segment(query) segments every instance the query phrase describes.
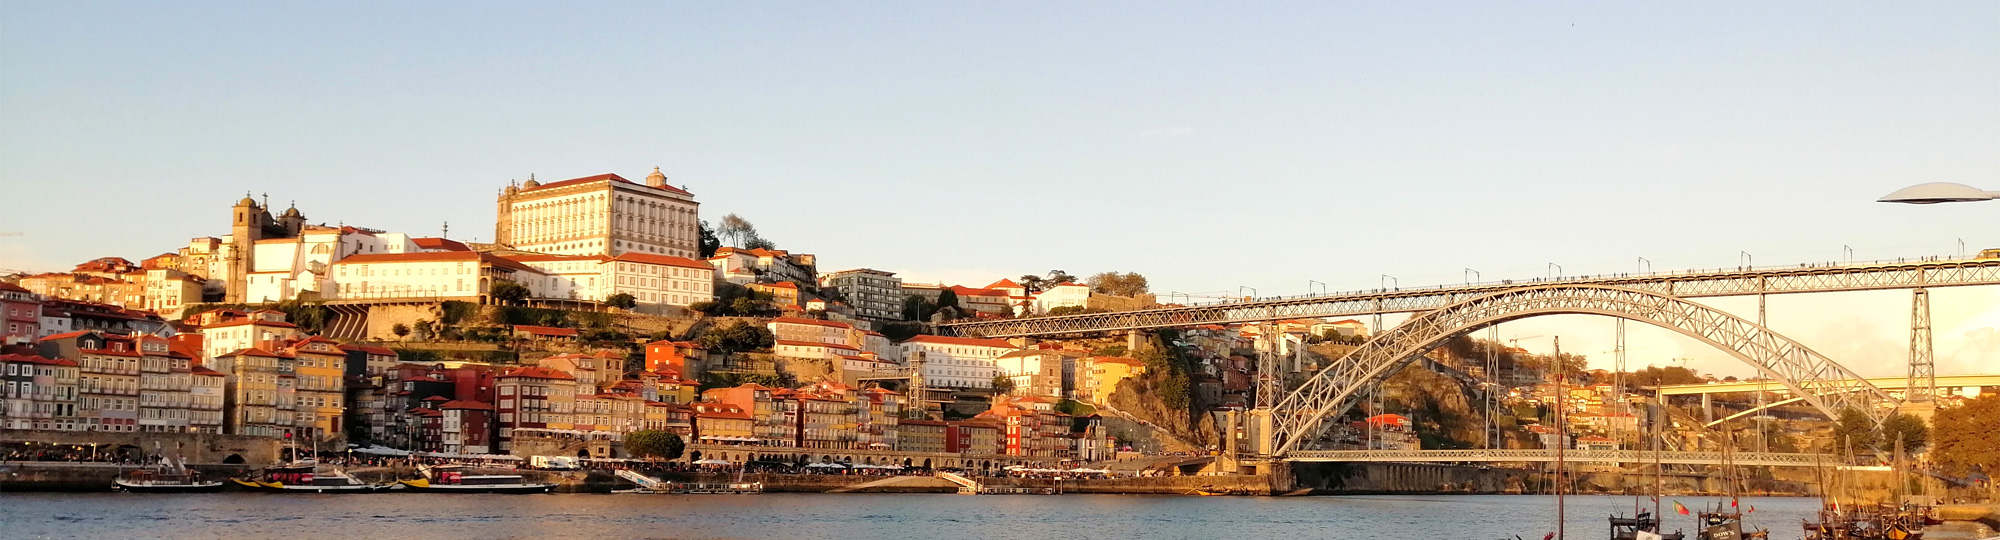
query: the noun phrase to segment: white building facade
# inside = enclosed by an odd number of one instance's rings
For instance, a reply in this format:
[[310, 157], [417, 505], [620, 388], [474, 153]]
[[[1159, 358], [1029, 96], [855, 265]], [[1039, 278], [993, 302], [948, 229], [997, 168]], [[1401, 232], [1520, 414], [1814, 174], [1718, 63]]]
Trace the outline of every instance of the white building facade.
[[924, 335], [920, 335], [900, 343], [907, 358], [922, 354], [924, 359], [923, 374], [927, 386], [936, 387], [978, 389], [991, 388], [993, 378], [1000, 373], [997, 363], [998, 357], [1020, 349], [1003, 340]]
[[690, 191], [667, 184], [665, 176], [656, 169], [641, 185], [611, 173], [543, 184], [532, 179], [519, 186], [509, 186], [500, 194], [497, 206], [496, 242], [524, 251], [568, 255], [615, 255], [637, 253], [692, 258], [699, 257], [698, 204]]

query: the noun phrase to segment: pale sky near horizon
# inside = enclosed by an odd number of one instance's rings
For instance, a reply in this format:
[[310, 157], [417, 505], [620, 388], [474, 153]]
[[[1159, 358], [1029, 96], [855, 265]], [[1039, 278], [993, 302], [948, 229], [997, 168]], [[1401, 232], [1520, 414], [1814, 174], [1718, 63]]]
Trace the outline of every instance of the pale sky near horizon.
[[[1457, 5], [1389, 3], [667, 3], [124, 3], [0, 1], [0, 190], [12, 204], [0, 216], [0, 270], [55, 271], [96, 256], [148, 257], [226, 231], [227, 206], [247, 191], [297, 203], [308, 219], [433, 235], [446, 220], [458, 240], [492, 239], [494, 194], [511, 180], [556, 180], [610, 172], [639, 180], [655, 166], [698, 195], [705, 220], [740, 213], [782, 248], [820, 254], [823, 270], [874, 266], [916, 281], [979, 285], [1021, 273], [1141, 271], [1159, 292], [1305, 294], [1310, 279], [1340, 290], [1459, 282], [1470, 268], [1488, 280], [1545, 276], [1632, 272], [1644, 256], [1658, 269], [1735, 267], [1745, 251], [1757, 266], [1840, 260], [1952, 255], [2000, 245], [2000, 203], [1924, 206], [1874, 204], [1874, 198], [1910, 184], [1941, 180], [2000, 190], [2000, 3], [1562, 3]], [[1773, 298], [1772, 326], [1865, 373], [1900, 374], [1909, 336], [1907, 291]], [[1939, 372], [1996, 371], [2000, 357], [2000, 292], [1991, 286], [1934, 293]], [[1719, 353], [1657, 330], [1635, 328], [1631, 345], [1637, 366], [1683, 358], [1704, 371], [1748, 373]], [[1504, 335], [1562, 334], [1566, 349], [1608, 361], [1610, 321], [1563, 316], [1507, 324]], [[1754, 300], [1724, 299], [1711, 304], [1754, 318]]]

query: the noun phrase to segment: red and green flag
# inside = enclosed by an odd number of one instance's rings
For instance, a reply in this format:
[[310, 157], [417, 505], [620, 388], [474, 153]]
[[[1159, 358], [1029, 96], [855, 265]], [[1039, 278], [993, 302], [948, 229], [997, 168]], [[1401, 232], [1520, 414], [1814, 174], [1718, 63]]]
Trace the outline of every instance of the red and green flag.
[[1677, 501], [1675, 501], [1673, 505], [1676, 512], [1681, 515], [1689, 515], [1690, 513], [1689, 509]]

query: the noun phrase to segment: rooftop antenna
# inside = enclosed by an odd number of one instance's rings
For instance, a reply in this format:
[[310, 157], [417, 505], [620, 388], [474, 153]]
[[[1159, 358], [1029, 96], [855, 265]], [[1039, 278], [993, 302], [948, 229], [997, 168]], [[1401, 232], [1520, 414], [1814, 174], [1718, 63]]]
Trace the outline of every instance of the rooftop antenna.
[[448, 238], [449, 234], [449, 225], [448, 221], [443, 223], [441, 238]]

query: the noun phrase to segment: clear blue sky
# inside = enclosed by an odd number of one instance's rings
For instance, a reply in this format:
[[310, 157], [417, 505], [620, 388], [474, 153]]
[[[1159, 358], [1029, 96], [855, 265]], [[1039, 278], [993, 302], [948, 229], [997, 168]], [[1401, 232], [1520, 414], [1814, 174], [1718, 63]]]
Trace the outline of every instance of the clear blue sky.
[[[1733, 266], [1745, 250], [1761, 265], [1837, 260], [1846, 244], [1861, 258], [1912, 256], [2000, 246], [2000, 203], [1919, 207], [1870, 202], [1913, 182], [1952, 181], [2000, 190], [2000, 3], [1346, 4], [1087, 3], [672, 4], [668, 3], [104, 3], [0, 3], [0, 191], [7, 194], [0, 235], [0, 269], [56, 270], [95, 256], [147, 257], [226, 230], [226, 206], [247, 190], [298, 203], [309, 219], [431, 234], [449, 220], [454, 238], [491, 240], [494, 192], [514, 178], [560, 179], [610, 172], [641, 178], [655, 165], [699, 196], [708, 220], [735, 211], [784, 248], [821, 254], [824, 268], [877, 267], [917, 280], [971, 283], [1030, 272], [1142, 271], [1160, 291], [1302, 294], [1313, 279], [1341, 290], [1374, 287], [1388, 273], [1405, 285], [1458, 282], [1468, 266], [1489, 279], [1543, 276], [1552, 261], [1570, 275], [1630, 271], [1642, 255], [1660, 269]], [[1940, 317], [1940, 357], [1994, 329], [1993, 291], [1962, 291], [1942, 300], [1972, 306]], [[1882, 327], [1868, 334], [1900, 342], [1907, 300], [1848, 301], [1826, 300]], [[1800, 321], [1797, 333], [1835, 332], [1838, 320]]]

